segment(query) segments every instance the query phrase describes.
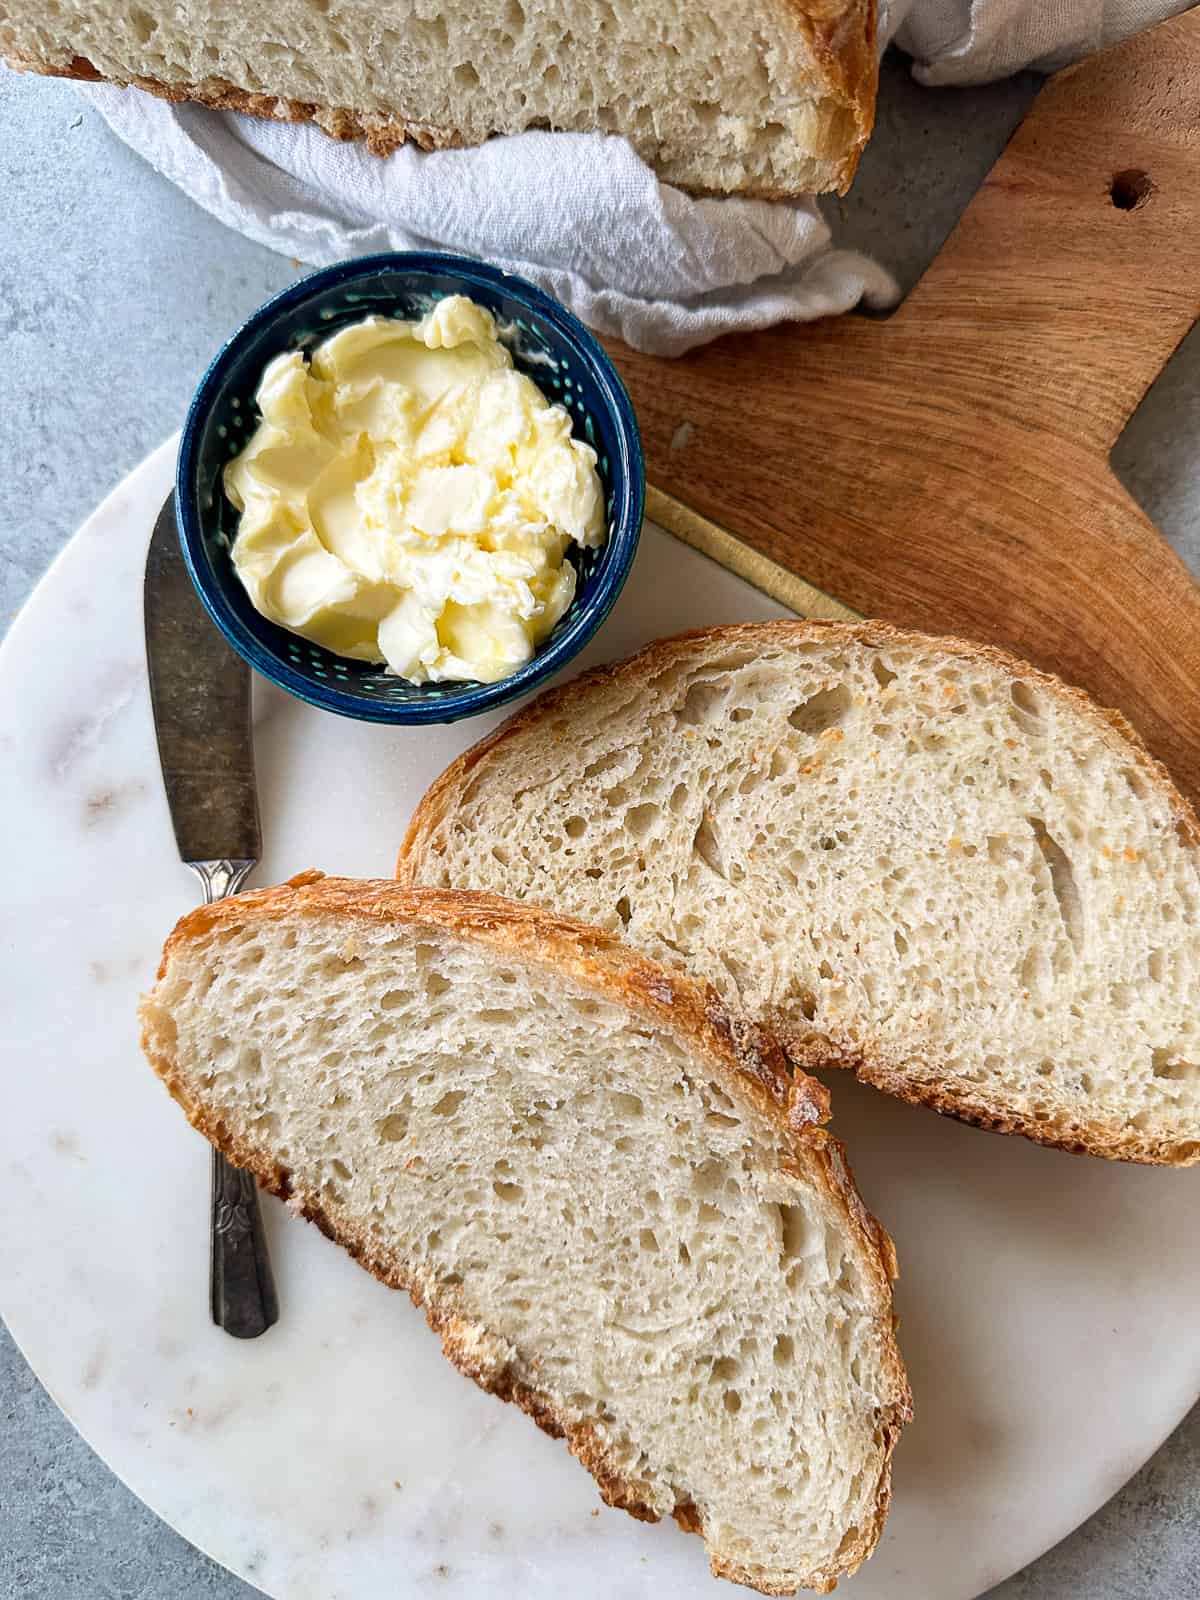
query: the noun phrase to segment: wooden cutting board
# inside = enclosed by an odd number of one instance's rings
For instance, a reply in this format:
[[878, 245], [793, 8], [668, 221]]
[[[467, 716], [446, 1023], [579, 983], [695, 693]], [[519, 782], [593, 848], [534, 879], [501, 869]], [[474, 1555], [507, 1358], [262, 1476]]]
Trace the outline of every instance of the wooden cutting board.
[[1200, 312], [1200, 12], [1195, 10], [1056, 77], [1047, 84], [926, 275], [898, 311], [885, 321], [854, 316], [723, 340], [675, 361], [612, 348], [640, 415], [651, 482], [737, 534], [758, 552], [859, 610], [900, 624], [1001, 643], [1124, 711], [1194, 800], [1200, 799], [1200, 588], [1110, 470], [1109, 453], [1130, 415]]

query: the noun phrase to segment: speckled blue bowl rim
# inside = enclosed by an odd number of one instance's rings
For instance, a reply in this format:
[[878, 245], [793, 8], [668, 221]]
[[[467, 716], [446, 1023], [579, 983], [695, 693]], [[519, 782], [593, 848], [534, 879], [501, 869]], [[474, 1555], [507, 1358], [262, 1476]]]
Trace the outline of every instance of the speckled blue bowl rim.
[[[308, 704], [348, 717], [393, 725], [447, 723], [497, 707], [540, 686], [584, 647], [610, 612], [628, 576], [639, 541], [644, 511], [644, 459], [633, 406], [613, 363], [597, 340], [567, 308], [521, 276], [469, 258], [440, 253], [385, 252], [353, 259], [310, 273], [264, 303], [225, 342], [201, 379], [187, 413], [178, 454], [175, 493], [176, 519], [186, 566], [208, 614], [232, 647], [259, 673]], [[465, 684], [462, 693], [406, 702], [382, 703], [313, 681], [264, 649], [209, 582], [200, 518], [191, 487], [195, 479], [203, 424], [243, 340], [314, 294], [382, 271], [417, 275], [433, 273], [460, 278], [467, 293], [473, 284], [505, 290], [543, 320], [588, 363], [615, 419], [619, 450], [612, 472], [611, 525], [603, 561], [586, 604], [559, 637], [539, 649], [523, 668], [492, 684]]]

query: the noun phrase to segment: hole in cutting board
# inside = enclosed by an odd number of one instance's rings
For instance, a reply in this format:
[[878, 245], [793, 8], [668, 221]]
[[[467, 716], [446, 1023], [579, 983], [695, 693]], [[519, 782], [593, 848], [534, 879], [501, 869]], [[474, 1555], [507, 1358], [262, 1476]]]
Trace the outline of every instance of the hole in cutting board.
[[874, 135], [863, 156], [849, 195], [828, 210], [837, 245], [870, 254], [894, 274], [905, 296], [924, 274], [1030, 107], [1044, 79], [1029, 71], [999, 83], [967, 89], [924, 88], [911, 77], [911, 60], [893, 49], [885, 55], [881, 67]]
[[1148, 173], [1139, 169], [1125, 169], [1114, 174], [1111, 181], [1109, 192], [1112, 205], [1119, 210], [1130, 211], [1142, 208], [1152, 197], [1157, 190]]
[[1200, 323], [1196, 324], [1181, 342], [1139, 404], [1112, 450], [1110, 462], [1116, 477], [1156, 525], [1192, 572], [1200, 577], [1200, 521], [1197, 517], [1195, 441], [1200, 435]]

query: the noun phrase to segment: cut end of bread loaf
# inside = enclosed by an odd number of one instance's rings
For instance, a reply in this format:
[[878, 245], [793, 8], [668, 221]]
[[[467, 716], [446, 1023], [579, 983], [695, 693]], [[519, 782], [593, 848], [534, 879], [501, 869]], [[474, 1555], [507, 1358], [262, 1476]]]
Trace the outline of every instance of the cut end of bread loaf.
[[212, 0], [180, 9], [150, 0], [137, 7], [117, 7], [100, 0], [61, 0], [51, 15], [0, 2], [0, 54], [21, 69], [137, 87], [167, 98], [288, 120], [311, 120], [337, 138], [363, 138], [381, 156], [412, 140], [427, 150], [481, 142], [492, 136], [540, 128], [623, 135], [663, 179], [697, 193], [791, 196], [847, 188], [871, 131], [877, 76], [874, 0], [733, 0], [716, 13], [689, 0], [651, 7], [624, 0], [582, 10], [571, 0], [490, 0], [455, 19], [400, 0], [369, 8], [294, 0], [228, 10]]
[[544, 695], [452, 766], [422, 801], [400, 856], [399, 876], [413, 882], [481, 888], [559, 907], [712, 984], [729, 1003], [772, 1026], [804, 1065], [841, 1064], [895, 1095], [983, 1126], [1094, 1155], [1174, 1165], [1200, 1160], [1200, 842], [1195, 815], [1123, 720], [1026, 664], [993, 649], [868, 625], [777, 622], [715, 629], [655, 644], [631, 660]]
[[167, 943], [157, 985], [142, 1007], [145, 1051], [196, 1128], [384, 1280], [411, 1293], [457, 1366], [486, 1390], [516, 1402], [588, 1467], [607, 1502], [651, 1521], [668, 1515], [705, 1538], [714, 1571], [772, 1594], [830, 1587], [872, 1552], [887, 1511], [891, 1455], [910, 1402], [893, 1331], [891, 1243], [863, 1207], [837, 1142], [818, 1127], [828, 1101], [757, 1028], [733, 1022], [715, 995], [625, 949], [608, 935], [533, 909], [482, 896], [305, 877], [286, 886], [229, 899], [187, 916]]

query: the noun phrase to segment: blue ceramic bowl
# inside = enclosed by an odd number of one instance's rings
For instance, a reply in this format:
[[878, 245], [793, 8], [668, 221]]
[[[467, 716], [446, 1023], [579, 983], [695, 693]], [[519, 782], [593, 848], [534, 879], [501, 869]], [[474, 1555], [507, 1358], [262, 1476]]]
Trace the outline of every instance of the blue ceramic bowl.
[[[177, 466], [176, 511], [185, 560], [206, 609], [228, 641], [255, 670], [303, 700], [344, 716], [392, 724], [450, 722], [498, 706], [540, 685], [581, 650], [607, 616], [628, 575], [640, 535], [644, 495], [643, 457], [632, 406], [615, 369], [597, 341], [568, 310], [527, 281], [479, 262], [446, 254], [379, 254], [339, 264], [301, 279], [262, 306], [222, 348], [199, 385], [185, 423]], [[271, 623], [253, 609], [229, 558], [239, 515], [222, 491], [222, 469], [258, 425], [255, 393], [266, 364], [280, 352], [311, 349], [342, 326], [371, 314], [419, 318], [437, 298], [463, 293], [493, 312], [518, 367], [573, 416], [574, 433], [594, 446], [605, 497], [607, 538], [600, 550], [570, 550], [579, 577], [574, 602], [528, 664], [496, 683], [459, 682], [413, 685], [376, 667], [337, 656]]]

